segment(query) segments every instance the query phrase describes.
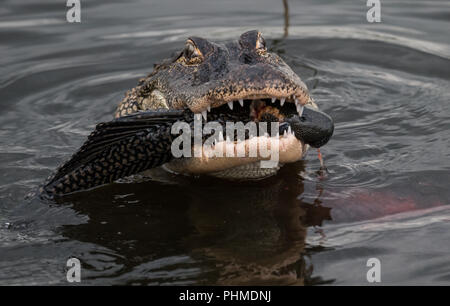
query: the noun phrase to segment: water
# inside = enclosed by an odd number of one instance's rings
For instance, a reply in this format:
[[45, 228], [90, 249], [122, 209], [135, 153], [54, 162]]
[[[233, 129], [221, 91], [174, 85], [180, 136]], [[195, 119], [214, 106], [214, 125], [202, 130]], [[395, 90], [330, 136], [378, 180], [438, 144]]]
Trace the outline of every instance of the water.
[[[68, 24], [65, 20], [65, 1], [41, 1], [37, 4], [15, 0], [4, 3], [0, 11], [0, 102], [0, 284], [66, 284], [65, 269], [67, 258], [76, 257], [82, 261], [82, 284], [366, 284], [367, 260], [373, 256], [381, 260], [382, 284], [450, 284], [450, 189], [450, 92], [450, 43], [448, 34], [450, 9], [449, 1], [382, 1], [382, 23], [367, 24], [365, 1], [318, 1], [289, 2], [289, 27], [285, 27], [282, 1], [198, 1], [82, 1], [82, 24]], [[321, 108], [336, 120], [335, 136], [322, 150], [330, 173], [325, 177], [318, 175], [319, 162], [315, 152], [310, 151], [305, 161], [283, 169], [277, 176], [258, 182], [239, 184], [204, 178], [177, 177], [157, 172], [151, 181], [117, 183], [51, 203], [24, 198], [81, 144], [97, 122], [110, 120], [116, 106], [127, 90], [157, 62], [181, 47], [188, 36], [201, 36], [218, 40], [235, 39], [244, 31], [257, 28], [262, 31], [272, 50], [278, 52], [305, 81]]]

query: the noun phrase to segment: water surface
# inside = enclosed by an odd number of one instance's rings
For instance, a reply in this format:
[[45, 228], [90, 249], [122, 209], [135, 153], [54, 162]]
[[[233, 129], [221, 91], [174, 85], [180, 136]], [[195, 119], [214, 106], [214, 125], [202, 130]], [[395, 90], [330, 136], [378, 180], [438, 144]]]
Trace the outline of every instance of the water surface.
[[[289, 27], [285, 25], [282, 1], [257, 0], [207, 1], [82, 1], [82, 24], [68, 24], [65, 20], [65, 1], [41, 1], [37, 4], [17, 0], [5, 2], [0, 10], [0, 192], [0, 284], [66, 284], [65, 269], [66, 260], [74, 256], [82, 261], [82, 284], [366, 284], [367, 260], [373, 256], [381, 260], [383, 284], [450, 284], [450, 188], [450, 93], [450, 43], [448, 34], [450, 9], [449, 1], [382, 1], [382, 23], [367, 24], [364, 1], [289, 1]], [[334, 138], [322, 149], [330, 172], [325, 178], [317, 172], [319, 165], [315, 152], [310, 151], [305, 161], [285, 168], [276, 176], [259, 182], [236, 183], [207, 178], [177, 177], [157, 172], [152, 180], [116, 183], [66, 198], [58, 204], [23, 198], [79, 147], [96, 123], [109, 120], [126, 90], [136, 85], [137, 79], [151, 71], [152, 65], [183, 46], [187, 36], [199, 36], [219, 40], [236, 39], [243, 31], [261, 29], [272, 51], [281, 55], [307, 84], [320, 107], [334, 118], [336, 125]]]

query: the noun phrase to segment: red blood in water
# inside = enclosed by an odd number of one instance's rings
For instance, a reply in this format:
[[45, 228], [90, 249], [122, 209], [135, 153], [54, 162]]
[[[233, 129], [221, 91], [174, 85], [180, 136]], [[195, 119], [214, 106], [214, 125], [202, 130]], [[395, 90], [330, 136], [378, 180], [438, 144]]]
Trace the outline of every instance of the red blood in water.
[[346, 197], [338, 199], [328, 199], [323, 201], [322, 206], [331, 207], [331, 214], [334, 221], [344, 221], [348, 222], [372, 219], [394, 214], [421, 209], [435, 207], [443, 205], [440, 201], [438, 201], [424, 205], [420, 200], [412, 196], [400, 196], [390, 191], [383, 192], [379, 191], [359, 190]]

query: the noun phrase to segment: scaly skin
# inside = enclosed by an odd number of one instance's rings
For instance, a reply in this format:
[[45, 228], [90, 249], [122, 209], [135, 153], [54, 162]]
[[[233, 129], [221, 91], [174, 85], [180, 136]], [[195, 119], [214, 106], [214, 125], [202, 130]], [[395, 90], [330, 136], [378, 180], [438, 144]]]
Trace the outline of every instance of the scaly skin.
[[[170, 150], [173, 139], [178, 136], [171, 133], [172, 125], [179, 121], [189, 123], [193, 132], [194, 118], [193, 114], [189, 109], [183, 110], [161, 110], [137, 113], [119, 118], [109, 122], [98, 124], [81, 148], [49, 178], [41, 189], [41, 193], [49, 195], [63, 195], [82, 190], [86, 190], [98, 186], [113, 182], [118, 179], [156, 167], [170, 161], [174, 158]], [[241, 121], [246, 122], [250, 120], [246, 115], [245, 111], [230, 113], [215, 112], [211, 114], [212, 120], [224, 126], [227, 121]], [[203, 141], [213, 133], [202, 135]]]
[[[127, 92], [125, 97], [118, 107], [115, 113], [116, 118], [143, 110], [147, 110], [163, 108], [168, 109], [182, 109], [189, 108], [192, 112], [209, 117], [210, 110], [230, 102], [238, 105], [239, 100], [275, 99], [293, 105], [293, 109], [306, 105], [317, 108], [304, 83], [278, 55], [268, 51], [264, 39], [259, 31], [249, 31], [241, 35], [239, 40], [223, 43], [216, 43], [197, 37], [191, 37], [186, 42], [185, 48], [155, 66], [154, 70], [147, 77], [140, 80], [138, 86]], [[166, 167], [172, 171], [190, 174], [208, 173], [215, 176], [234, 179], [259, 178], [272, 175], [278, 171], [274, 168], [262, 170], [257, 162], [250, 160], [253, 164], [249, 167], [244, 160], [237, 162], [231, 159], [223, 160], [218, 164], [208, 165], [202, 160], [191, 158], [185, 158], [181, 161], [170, 162]], [[297, 160], [304, 156], [308, 147], [302, 142]], [[238, 168], [235, 163], [240, 164]]]
[[170, 132], [171, 126], [175, 120], [180, 118], [177, 111], [174, 115], [166, 114], [162, 115], [153, 113], [149, 114], [146, 119], [141, 119], [142, 115], [131, 116], [132, 120], [127, 116], [108, 123], [100, 123], [81, 148], [67, 162], [57, 169], [56, 173], [48, 178], [41, 190], [41, 194], [51, 196], [68, 194], [76, 191], [88, 189], [112, 182], [116, 180], [163, 164], [171, 159], [170, 148], [173, 138]]
[[214, 43], [198, 37], [193, 37], [187, 40], [185, 49], [177, 53], [172, 57], [155, 66], [154, 71], [145, 78], [141, 79], [139, 85], [128, 92], [123, 100], [119, 105], [115, 113], [116, 118], [142, 110], [163, 108], [172, 109], [181, 109], [188, 108], [195, 113], [206, 111], [208, 107], [212, 108], [217, 107], [231, 101], [272, 97], [279, 99], [284, 97], [289, 102], [294, 102], [293, 96], [302, 104], [312, 103], [306, 86], [284, 61], [277, 55], [267, 51], [264, 41], [259, 31], [251, 31], [242, 34], [239, 40], [221, 44]]
[[[152, 73], [140, 81], [138, 86], [129, 91], [118, 107], [113, 121], [99, 124], [80, 149], [48, 179], [41, 189], [42, 194], [53, 196], [66, 194], [99, 186], [164, 164], [172, 171], [188, 173], [205, 173], [221, 177], [258, 178], [276, 173], [278, 167], [268, 171], [254, 171], [253, 165], [267, 157], [225, 157], [220, 159], [185, 157], [175, 159], [171, 152], [171, 143], [177, 135], [171, 135], [172, 124], [180, 121], [189, 123], [192, 129], [195, 114], [220, 123], [224, 127], [226, 122], [280, 122], [280, 135], [292, 129], [293, 133], [280, 138], [280, 163], [290, 163], [301, 159], [306, 151], [307, 144], [318, 147], [326, 143], [333, 133], [333, 123], [330, 117], [318, 111], [304, 84], [279, 56], [267, 51], [264, 40], [258, 30], [243, 33], [239, 40], [221, 44], [214, 43], [197, 37], [189, 38], [183, 51], [157, 65]], [[315, 108], [302, 108], [307, 104]], [[204, 140], [210, 135], [202, 135]], [[238, 145], [232, 142], [231, 146]]]

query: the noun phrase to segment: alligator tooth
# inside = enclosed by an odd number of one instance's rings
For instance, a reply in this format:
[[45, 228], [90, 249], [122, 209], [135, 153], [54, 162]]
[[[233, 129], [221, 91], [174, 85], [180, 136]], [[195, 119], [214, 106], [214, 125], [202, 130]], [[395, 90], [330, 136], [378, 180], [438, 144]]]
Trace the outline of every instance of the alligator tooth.
[[292, 131], [290, 125], [288, 128], [288, 134], [292, 134]]
[[288, 137], [287, 131], [285, 130], [283, 134], [283, 137], [286, 138]]
[[205, 110], [204, 112], [203, 110], [201, 114], [205, 121], [207, 121], [207, 111]]
[[298, 99], [294, 97], [295, 99], [295, 103], [297, 111], [300, 117], [302, 115], [303, 111], [303, 105], [301, 105]]
[[211, 110], [211, 108], [209, 104], [207, 107], [207, 111], [210, 112]]
[[275, 103], [276, 99], [275, 97], [272, 97], [271, 100], [272, 103]]
[[301, 116], [302, 116], [303, 111], [304, 109], [303, 105], [299, 104], [297, 106], [297, 111], [300, 117]]
[[244, 106], [244, 102], [243, 99], [239, 99], [239, 102], [242, 108]]
[[225, 141], [224, 140], [224, 139], [222, 131], [220, 131], [219, 134], [219, 140], [218, 138], [219, 142]]
[[229, 102], [228, 101], [228, 105], [231, 110], [233, 110], [233, 101]]
[[193, 116], [195, 116], [195, 120], [200, 120], [201, 122], [202, 114], [198, 113], [194, 113], [196, 114]]
[[285, 102], [285, 98], [281, 98], [280, 101], [280, 105], [283, 106]]

